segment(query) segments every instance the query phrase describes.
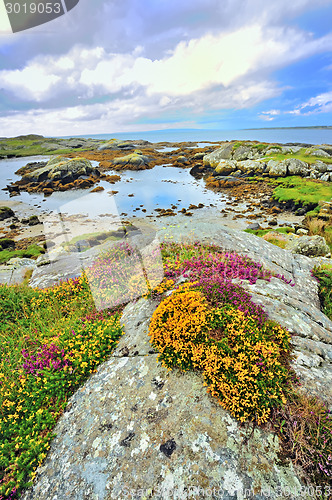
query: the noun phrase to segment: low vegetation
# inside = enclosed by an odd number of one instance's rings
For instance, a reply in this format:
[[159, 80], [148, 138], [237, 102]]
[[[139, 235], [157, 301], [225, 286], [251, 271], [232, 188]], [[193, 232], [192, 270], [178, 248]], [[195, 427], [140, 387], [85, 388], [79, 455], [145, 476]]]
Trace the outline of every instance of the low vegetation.
[[[13, 258], [36, 258], [41, 255], [45, 253], [45, 249], [36, 244], [32, 244], [25, 249], [16, 249], [12, 247], [7, 248], [3, 250], [0, 250], [0, 264], [4, 264]], [[1, 239], [0, 242], [1, 244]]]
[[318, 214], [307, 214], [305, 220], [305, 224], [309, 231], [309, 235], [319, 235], [324, 237], [332, 252], [332, 228], [331, 221], [332, 223], [332, 218], [328, 221], [320, 219], [316, 216]]
[[[209, 390], [231, 414], [241, 421], [274, 428], [283, 441], [285, 453], [302, 466], [308, 478], [320, 485], [327, 484], [331, 470], [331, 415], [320, 401], [297, 394], [295, 375], [290, 367], [290, 332], [270, 320], [263, 308], [252, 302], [251, 297], [240, 285], [231, 282], [233, 278], [246, 279], [253, 283], [258, 279], [270, 280], [273, 273], [247, 257], [225, 252], [213, 245], [179, 245], [172, 243], [161, 246], [165, 277], [159, 285], [147, 291], [146, 295], [160, 298], [160, 304], [153, 316], [150, 329], [151, 342], [159, 349], [161, 362], [169, 368], [175, 367], [200, 371]], [[122, 304], [137, 297], [137, 286], [146, 289], [147, 283], [144, 274], [134, 275], [132, 269], [141, 262], [135, 250], [122, 242], [111, 253], [105, 254], [81, 276], [44, 290], [33, 289], [26, 286], [0, 286], [0, 312], [3, 320], [0, 326], [0, 397], [1, 411], [0, 434], [0, 499], [15, 499], [31, 484], [37, 469], [46, 457], [54, 432], [54, 426], [63, 412], [69, 398], [111, 353], [122, 333], [119, 322]], [[105, 299], [120, 286], [124, 286], [117, 301], [113, 296], [112, 309]], [[94, 289], [101, 289], [100, 298], [103, 308], [102, 313], [96, 310]], [[275, 276], [292, 286], [282, 275]], [[131, 265], [131, 276], [128, 275], [128, 258]], [[172, 293], [165, 298], [163, 294], [167, 289]], [[180, 275], [185, 282], [176, 284]]]
[[314, 268], [312, 272], [315, 277], [319, 283], [319, 293], [322, 306], [322, 310], [332, 321], [332, 264], [330, 265], [325, 265]]
[[279, 178], [269, 181], [270, 184], [276, 185], [273, 194], [273, 198], [281, 202], [291, 201], [301, 206], [311, 205], [318, 206], [319, 203], [323, 201], [329, 201], [332, 197], [332, 183], [308, 179], [304, 179], [298, 176], [292, 176], [284, 178]]
[[[72, 148], [66, 148], [56, 147], [58, 144], [61, 145], [61, 139], [44, 138], [44, 137], [36, 135], [29, 135], [25, 136], [20, 136], [13, 138], [0, 139], [0, 159], [7, 158], [54, 154], [59, 155], [66, 154], [72, 152]], [[78, 148], [78, 150], [83, 150], [85, 149]]]
[[44, 291], [21, 286], [14, 287], [0, 286], [0, 306], [2, 321], [0, 328], [0, 402], [1, 410], [0, 433], [0, 499], [13, 499], [19, 497], [22, 490], [30, 485], [35, 475], [36, 468], [43, 462], [54, 436], [53, 429], [64, 409], [69, 398], [75, 391], [96, 369], [99, 364], [108, 358], [122, 332], [119, 322], [119, 313], [109, 311], [97, 312], [85, 276]]

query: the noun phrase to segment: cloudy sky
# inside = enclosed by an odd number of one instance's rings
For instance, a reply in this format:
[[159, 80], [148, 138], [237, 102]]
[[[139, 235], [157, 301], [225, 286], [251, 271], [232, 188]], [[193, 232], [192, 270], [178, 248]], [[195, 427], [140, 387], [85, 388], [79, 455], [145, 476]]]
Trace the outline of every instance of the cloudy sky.
[[79, 4], [67, 14], [44, 25], [14, 34], [3, 31], [0, 35], [0, 136], [10, 136], [32, 132], [50, 136], [127, 132], [170, 128], [237, 129], [254, 127], [332, 125], [332, 0], [187, 0], [80, 0]]

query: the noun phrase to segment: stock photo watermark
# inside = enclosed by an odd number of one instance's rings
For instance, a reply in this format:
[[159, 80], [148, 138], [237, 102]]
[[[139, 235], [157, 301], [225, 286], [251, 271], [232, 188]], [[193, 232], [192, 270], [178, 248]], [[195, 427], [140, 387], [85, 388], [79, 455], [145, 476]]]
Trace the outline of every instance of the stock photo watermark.
[[240, 500], [248, 500], [257, 498], [257, 495], [266, 499], [286, 498], [293, 499], [302, 499], [308, 496], [315, 498], [320, 495], [323, 498], [330, 498], [332, 490], [329, 486], [286, 486], [267, 486], [260, 488], [247, 488], [243, 487], [239, 488], [207, 487], [193, 486], [169, 487], [163, 485], [153, 488], [134, 488], [124, 487], [121, 491], [121, 498], [131, 500], [141, 500], [154, 497], [156, 495], [161, 495], [168, 500], [176, 498], [180, 500], [201, 499], [218, 499], [229, 498], [229, 495], [234, 496]]
[[[138, 224], [134, 225], [121, 220], [113, 197], [108, 202], [108, 214], [91, 219], [87, 216], [77, 215], [67, 215], [73, 213], [77, 200], [63, 205], [57, 210], [41, 217], [43, 224], [49, 262], [54, 262], [58, 273], [68, 277], [84, 273], [92, 295], [97, 310], [112, 308], [143, 296], [156, 287], [162, 282], [164, 275], [160, 244], [154, 228], [148, 224]], [[80, 202], [85, 206], [94, 201], [93, 194], [80, 197]]]
[[30, 29], [49, 22], [71, 11], [79, 2], [79, 0], [0, 0], [0, 33], [15, 33]]

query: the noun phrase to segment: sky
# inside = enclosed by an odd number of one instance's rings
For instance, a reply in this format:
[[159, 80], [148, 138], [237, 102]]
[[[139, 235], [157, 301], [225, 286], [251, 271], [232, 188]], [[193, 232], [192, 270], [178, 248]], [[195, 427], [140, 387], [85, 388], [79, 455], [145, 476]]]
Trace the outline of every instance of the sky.
[[81, 0], [70, 12], [45, 24], [16, 33], [0, 32], [0, 137], [32, 133], [48, 136], [67, 136], [183, 128], [230, 130], [248, 128], [332, 125], [332, 0], [205, 0]]

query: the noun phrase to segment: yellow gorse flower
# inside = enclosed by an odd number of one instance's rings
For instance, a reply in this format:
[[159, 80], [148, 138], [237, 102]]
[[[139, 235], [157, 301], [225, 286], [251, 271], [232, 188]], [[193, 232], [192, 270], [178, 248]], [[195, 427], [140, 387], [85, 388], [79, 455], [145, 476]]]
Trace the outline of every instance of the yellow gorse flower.
[[[273, 401], [284, 402], [285, 396], [282, 387], [287, 378], [287, 370], [280, 361], [281, 352], [290, 342], [290, 334], [278, 325], [268, 323], [261, 330], [251, 317], [234, 308], [218, 309], [209, 310], [207, 302], [201, 292], [192, 288], [193, 283], [185, 283], [162, 301], [152, 316], [149, 331], [150, 341], [159, 351], [159, 360], [168, 368], [175, 366], [185, 370], [190, 369], [200, 370], [204, 376], [205, 384], [212, 395], [218, 398], [220, 404], [242, 422], [255, 419], [259, 425], [266, 422], [270, 415]], [[210, 329], [223, 324], [222, 332], [218, 328], [218, 337], [214, 338]]]

